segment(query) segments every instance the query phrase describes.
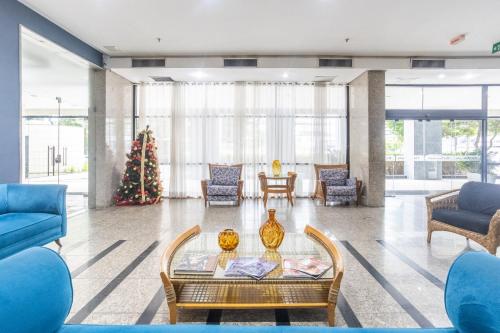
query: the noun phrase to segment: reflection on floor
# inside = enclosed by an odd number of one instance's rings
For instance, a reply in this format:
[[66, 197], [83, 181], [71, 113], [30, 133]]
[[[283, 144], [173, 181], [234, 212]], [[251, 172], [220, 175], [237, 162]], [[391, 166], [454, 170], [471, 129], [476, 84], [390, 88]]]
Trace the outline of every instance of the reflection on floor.
[[[402, 196], [386, 199], [386, 208], [326, 207], [309, 199], [297, 199], [295, 207], [288, 206], [285, 200], [271, 199], [268, 207], [277, 209], [277, 217], [289, 232], [301, 232], [307, 223], [320, 229], [339, 244], [345, 259], [345, 270], [337, 312], [337, 326], [390, 327], [435, 327], [449, 326], [443, 303], [443, 287], [450, 264], [462, 251], [483, 250], [475, 244], [468, 245], [464, 238], [447, 233], [435, 232], [431, 246], [426, 243], [426, 215], [424, 198], [420, 196]], [[68, 223], [68, 235], [63, 241], [62, 254], [72, 270], [74, 289], [74, 300], [69, 322], [134, 324], [139, 323], [168, 323], [168, 313], [159, 276], [159, 257], [171, 240], [182, 231], [198, 223], [204, 231], [217, 232], [225, 228], [234, 228], [241, 233], [256, 233], [266, 214], [261, 201], [245, 200], [241, 207], [205, 207], [201, 199], [168, 200], [157, 206], [111, 208], [102, 210], [92, 210], [73, 216]], [[179, 322], [215, 323], [245, 325], [326, 325], [326, 313], [322, 310], [298, 310], [226, 311], [184, 310], [179, 313]]]

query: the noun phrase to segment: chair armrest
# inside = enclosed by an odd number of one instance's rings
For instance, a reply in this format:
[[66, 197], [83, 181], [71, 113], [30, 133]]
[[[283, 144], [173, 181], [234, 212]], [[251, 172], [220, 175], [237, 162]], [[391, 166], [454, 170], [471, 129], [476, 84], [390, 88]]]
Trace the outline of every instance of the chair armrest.
[[492, 235], [494, 239], [495, 239], [494, 244], [499, 244], [500, 242], [500, 209], [498, 209], [491, 219], [488, 232], [488, 235]]
[[357, 182], [356, 178], [350, 178], [346, 179], [346, 186], [356, 186]]
[[242, 197], [243, 188], [244, 184], [244, 180], [238, 180], [238, 191], [237, 193], [238, 197]]
[[434, 209], [457, 209], [457, 203], [458, 195], [459, 190], [453, 190], [433, 195], [427, 196], [426, 199], [427, 212], [428, 216], [428, 221], [432, 220], [432, 213]]
[[326, 181], [322, 180], [320, 181], [323, 197], [325, 202], [326, 202], [327, 192], [327, 190]]
[[212, 182], [210, 179], [203, 179], [205, 180], [201, 180], [201, 184], [202, 194], [204, 199], [207, 200], [208, 196], [208, 186], [210, 186]]

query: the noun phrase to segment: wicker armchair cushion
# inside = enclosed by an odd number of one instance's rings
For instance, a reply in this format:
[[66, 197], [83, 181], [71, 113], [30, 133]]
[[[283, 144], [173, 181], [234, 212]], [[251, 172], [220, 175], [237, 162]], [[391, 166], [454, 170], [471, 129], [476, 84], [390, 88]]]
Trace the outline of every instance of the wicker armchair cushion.
[[346, 185], [346, 182], [348, 171], [344, 169], [321, 169], [319, 175], [320, 181], [324, 181], [326, 184], [326, 186], [342, 186]]
[[485, 235], [488, 233], [489, 225], [492, 217], [488, 215], [474, 212], [466, 210], [442, 209], [435, 209], [432, 213], [432, 219], [463, 229], [479, 233]]
[[212, 179], [214, 185], [233, 186], [237, 186], [239, 181], [240, 177], [241, 168], [237, 167], [223, 166], [217, 166], [212, 168]]
[[468, 252], [457, 258], [449, 270], [445, 292], [445, 301], [446, 311], [450, 320], [455, 328], [461, 333], [498, 333], [500, 330], [500, 289], [498, 286], [500, 279], [500, 259], [484, 252]]
[[493, 216], [500, 207], [500, 185], [477, 182], [466, 182], [461, 189], [458, 198], [458, 206], [460, 209], [488, 215]]

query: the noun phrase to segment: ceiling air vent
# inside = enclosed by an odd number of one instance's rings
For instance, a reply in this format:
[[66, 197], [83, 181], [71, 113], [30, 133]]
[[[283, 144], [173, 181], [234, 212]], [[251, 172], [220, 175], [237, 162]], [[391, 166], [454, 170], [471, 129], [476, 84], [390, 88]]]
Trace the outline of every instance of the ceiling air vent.
[[132, 59], [132, 67], [165, 67], [165, 59], [152, 59], [141, 58], [137, 59]]
[[320, 58], [319, 61], [319, 67], [348, 67], [346, 68], [352, 67], [352, 59], [344, 58]]
[[224, 61], [224, 67], [257, 67], [257, 59], [255, 58], [225, 58]]
[[445, 60], [441, 59], [412, 59], [411, 66], [413, 68], [445, 68]]
[[171, 77], [165, 76], [151, 76], [150, 78], [152, 79], [156, 82], [174, 82], [174, 81]]

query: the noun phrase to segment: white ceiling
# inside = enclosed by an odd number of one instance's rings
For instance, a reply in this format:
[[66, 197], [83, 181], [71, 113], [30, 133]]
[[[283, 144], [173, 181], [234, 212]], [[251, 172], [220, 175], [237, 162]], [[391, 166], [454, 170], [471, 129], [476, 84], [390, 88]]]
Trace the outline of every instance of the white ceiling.
[[[135, 83], [146, 82], [154, 82], [151, 76], [168, 76], [176, 81], [199, 82], [209, 82], [213, 81], [224, 82], [246, 81], [291, 82], [329, 81], [338, 84], [347, 84], [364, 72], [364, 69], [354, 68], [343, 69], [339, 68], [294, 68], [288, 69], [280, 68], [164, 68], [116, 68], [112, 70], [127, 79]], [[386, 84], [500, 84], [500, 70], [449, 70], [407, 69], [409, 70], [386, 70]]]
[[[427, 56], [491, 56], [492, 43], [500, 40], [500, 0], [421, 0], [417, 1], [401, 0], [176, 0], [64, 0], [20, 0], [27, 5], [88, 43], [110, 55], [287, 55], [306, 55], [317, 54], [326, 55]], [[466, 40], [458, 45], [450, 47], [449, 39], [463, 33], [467, 34]], [[118, 51], [108, 51], [104, 46], [115, 46]]]
[[329, 68], [325, 69], [315, 68], [296, 68], [292, 69], [276, 68], [205, 68], [201, 69], [195, 68], [115, 68], [113, 71], [133, 82], [155, 82], [150, 78], [153, 76], [165, 76], [172, 77], [175, 81], [200, 82], [209, 82], [213, 81], [226, 82], [244, 81], [293, 82], [327, 81], [339, 84], [342, 84], [350, 82], [364, 71], [363, 69], [341, 69]]

